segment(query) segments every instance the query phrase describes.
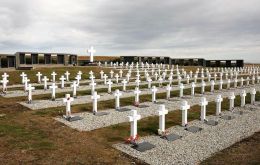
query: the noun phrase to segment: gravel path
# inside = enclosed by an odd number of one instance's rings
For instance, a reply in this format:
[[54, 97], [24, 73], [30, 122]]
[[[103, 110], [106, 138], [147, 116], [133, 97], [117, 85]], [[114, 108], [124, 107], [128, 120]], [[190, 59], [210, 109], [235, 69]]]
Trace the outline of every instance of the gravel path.
[[215, 116], [207, 116], [207, 118], [218, 121], [220, 123], [216, 126], [209, 126], [198, 120], [195, 120], [189, 123], [189, 126], [195, 126], [203, 128], [203, 130], [197, 133], [193, 133], [186, 131], [183, 127], [179, 126], [175, 126], [168, 129], [169, 133], [173, 133], [182, 136], [182, 138], [172, 142], [162, 139], [158, 136], [152, 136], [142, 137], [139, 142], [145, 141], [150, 143], [156, 146], [156, 147], [150, 150], [144, 152], [140, 152], [130, 147], [130, 145], [120, 143], [113, 146], [123, 152], [131, 156], [142, 160], [149, 164], [157, 165], [166, 164], [198, 164], [202, 161], [210, 157], [215, 153], [226, 148], [239, 141], [254, 134], [256, 132], [260, 131], [260, 106], [258, 105], [257, 107], [251, 106], [250, 107], [258, 108], [257, 110], [251, 111], [248, 106], [244, 109], [245, 108], [235, 108], [235, 111], [239, 111], [241, 110], [245, 112], [243, 115], [236, 114], [229, 111], [222, 112], [223, 114], [230, 115], [234, 116], [235, 118], [231, 120], [225, 120]]
[[[71, 127], [80, 131], [88, 131], [120, 123], [127, 122], [128, 122], [127, 117], [127, 116], [131, 114], [131, 111], [119, 112], [114, 109], [109, 109], [101, 112], [107, 112], [110, 114], [103, 116], [96, 116], [91, 113], [88, 112], [73, 114], [74, 115], [82, 117], [84, 119], [77, 121], [73, 122], [69, 122], [60, 117], [54, 118], [57, 120]], [[144, 105], [148, 105], [150, 107], [144, 108], [140, 108], [132, 106], [126, 106], [123, 108], [136, 109], [141, 116], [143, 118], [157, 115], [157, 112], [159, 105], [151, 102], [145, 102]], [[171, 111], [178, 110], [180, 105], [181, 99], [179, 98], [173, 98], [174, 101], [168, 101], [164, 99], [161, 99], [157, 101], [159, 102], [163, 102], [168, 110]], [[201, 95], [198, 95], [194, 97], [187, 97], [185, 98], [191, 106], [199, 104]], [[233, 89], [228, 91], [226, 90], [221, 91], [222, 96], [223, 98], [227, 98], [230, 92], [230, 91], [234, 91], [235, 95], [239, 95], [242, 89]], [[217, 92], [213, 94], [209, 93], [208, 92], [205, 96], [209, 102], [214, 101], [218, 93]], [[250, 88], [248, 87], [243, 89], [247, 90], [245, 91], [248, 93], [250, 92]], [[260, 91], [260, 86], [256, 86], [256, 90]]]

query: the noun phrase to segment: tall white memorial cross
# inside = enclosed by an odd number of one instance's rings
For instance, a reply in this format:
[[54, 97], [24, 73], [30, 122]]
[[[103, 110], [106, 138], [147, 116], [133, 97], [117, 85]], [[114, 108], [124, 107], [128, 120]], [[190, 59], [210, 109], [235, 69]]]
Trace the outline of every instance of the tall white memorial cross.
[[32, 100], [32, 90], [36, 90], [34, 89], [36, 88], [31, 86], [33, 85], [29, 84], [27, 88], [28, 92], [28, 103], [31, 104]]
[[135, 96], [135, 100], [134, 105], [137, 106], [139, 105], [139, 96], [141, 92], [138, 87], [136, 87], [134, 93]]
[[61, 82], [61, 88], [64, 88], [64, 81], [67, 79], [62, 75], [60, 79], [59, 79]]
[[22, 85], [24, 82], [24, 78], [27, 76], [23, 71], [22, 74], [19, 75], [22, 77]]
[[110, 78], [107, 83], [108, 85], [108, 93], [111, 93], [111, 87], [113, 83]]
[[127, 73], [126, 76], [126, 80], [129, 82], [131, 76], [130, 73]]
[[95, 91], [93, 95], [92, 94], [91, 98], [93, 101], [93, 114], [95, 115], [97, 112], [97, 101], [100, 97], [100, 95], [98, 95], [96, 91]]
[[123, 91], [126, 91], [126, 85], [127, 83], [126, 79], [123, 79], [121, 83], [123, 84]]
[[251, 104], [255, 105], [253, 104], [255, 104], [255, 100], [256, 90], [254, 87], [253, 90], [252, 88], [250, 92], [251, 96]]
[[193, 81], [191, 84], [191, 96], [194, 96], [195, 94], [195, 89], [196, 85]]
[[52, 85], [48, 87], [51, 89], [52, 89], [52, 100], [54, 101], [55, 100], [56, 88], [58, 88], [55, 83], [52, 83]]
[[205, 121], [206, 119], [206, 107], [208, 104], [208, 102], [205, 97], [202, 97], [201, 100], [200, 104], [201, 108], [201, 116], [200, 117], [201, 121]]
[[166, 99], [169, 100], [171, 96], [171, 92], [172, 88], [170, 84], [169, 83], [166, 87]]
[[185, 100], [184, 99], [181, 103], [180, 109], [182, 112], [182, 126], [186, 127], [188, 123], [187, 122], [187, 110], [190, 109], [190, 105], [187, 104], [189, 103]]
[[95, 77], [92, 73], [89, 77], [91, 81], [94, 81]]
[[50, 80], [46, 77], [48, 76], [43, 76], [45, 77], [41, 80], [44, 82], [44, 90], [47, 90], [47, 81]]
[[73, 84], [71, 85], [73, 92], [73, 97], [76, 98], [77, 97], [76, 94], [77, 86], [78, 86], [76, 81], [73, 81]]
[[240, 82], [240, 87], [242, 88], [243, 87], [244, 79], [242, 76]]
[[151, 88], [151, 84], [152, 80], [151, 78], [148, 78], [147, 82], [148, 80], [148, 89], [150, 89]]
[[231, 112], [234, 108], [234, 100], [236, 96], [235, 96], [234, 92], [230, 92], [230, 94], [228, 98], [229, 100], [229, 109]]
[[229, 78], [227, 81], [227, 89], [230, 89], [230, 85], [231, 81]]
[[119, 109], [120, 107], [120, 96], [123, 94], [118, 90], [120, 89], [116, 89], [114, 94], [115, 98], [115, 109]]
[[221, 114], [221, 104], [223, 100], [222, 96], [221, 95], [217, 95], [216, 100], [215, 98], [216, 106], [216, 114], [217, 116]]
[[52, 82], [55, 82], [55, 76], [58, 75], [54, 72], [52, 72], [51, 76], [52, 74]]
[[65, 97], [64, 99], [63, 97], [63, 103], [66, 103], [66, 118], [68, 118], [72, 117], [71, 114], [71, 102], [74, 101], [74, 98], [72, 98], [71, 99], [70, 94], [66, 94]]
[[92, 45], [90, 48], [90, 49], [87, 50], [88, 53], [90, 53], [90, 62], [93, 63], [94, 59], [94, 53], [96, 53], [96, 51], [93, 47]]
[[152, 92], [152, 102], [156, 102], [156, 92], [159, 90], [155, 87], [157, 86], [153, 86], [151, 90]]
[[159, 108], [158, 112], [159, 114], [159, 125], [158, 134], [161, 135], [165, 134], [165, 115], [168, 114], [168, 110], [165, 109], [165, 105], [160, 105]]
[[137, 114], [137, 111], [135, 110], [131, 110], [132, 114], [132, 116], [128, 116], [128, 118], [131, 123], [131, 131], [130, 135], [132, 139], [136, 139], [137, 137], [137, 121], [141, 119], [141, 116]]
[[91, 93], [93, 96], [95, 89], [96, 83], [93, 81], [92, 80], [90, 84], [89, 84], [91, 87]]
[[39, 71], [36, 75], [38, 79], [38, 83], [41, 83], [41, 77], [42, 75]]
[[179, 97], [183, 97], [183, 92], [184, 86], [182, 82], [179, 86], [180, 91], [179, 96]]
[[242, 90], [240, 94], [241, 100], [241, 107], [244, 107], [245, 105], [245, 98], [247, 94], [246, 94], [245, 90]]
[[70, 73], [67, 71], [65, 72], [66, 80], [67, 81], [69, 81], [69, 77]]
[[158, 80], [159, 82], [159, 86], [161, 87], [163, 82], [163, 78], [160, 76]]
[[80, 85], [80, 79], [81, 79], [79, 75], [78, 74], [75, 78], [77, 83], [78, 88]]

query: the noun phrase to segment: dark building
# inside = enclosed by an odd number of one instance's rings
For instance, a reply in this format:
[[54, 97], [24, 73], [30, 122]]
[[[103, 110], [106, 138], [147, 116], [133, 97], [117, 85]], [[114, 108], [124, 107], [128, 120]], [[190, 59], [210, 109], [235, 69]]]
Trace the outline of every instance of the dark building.
[[206, 60], [202, 58], [177, 58], [163, 57], [159, 57], [151, 56], [153, 57], [145, 56], [121, 56], [120, 58], [121, 62], [127, 63], [126, 62], [132, 63], [132, 62], [136, 63], [137, 62], [141, 63], [142, 62], [147, 63], [145, 62], [156, 64], [154, 63], [170, 64], [182, 66], [193, 66], [212, 67], [243, 67], [244, 65], [244, 61], [242, 60]]
[[39, 67], [48, 65], [59, 66], [77, 65], [77, 56], [76, 54], [56, 53], [47, 53], [29, 52], [17, 52], [13, 55], [9, 54], [8, 55], [4, 54], [0, 54], [1, 63], [0, 66], [2, 68], [8, 68], [13, 67], [18, 69], [21, 68], [26, 68]]

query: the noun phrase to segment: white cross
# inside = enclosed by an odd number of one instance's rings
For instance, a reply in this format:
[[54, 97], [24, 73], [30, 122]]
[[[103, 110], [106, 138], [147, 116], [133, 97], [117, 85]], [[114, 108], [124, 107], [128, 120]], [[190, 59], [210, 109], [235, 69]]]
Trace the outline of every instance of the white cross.
[[123, 73], [122, 68], [121, 70], [120, 68], [119, 75], [121, 79], [123, 75]]
[[151, 87], [151, 84], [152, 80], [150, 77], [147, 81], [148, 81], [148, 89], [152, 88]]
[[251, 96], [251, 104], [255, 105], [253, 104], [255, 104], [255, 100], [256, 90], [254, 87], [253, 90], [252, 88], [250, 92]]
[[169, 80], [169, 84], [172, 85], [172, 83], [173, 77], [171, 76], [167, 79]]
[[195, 94], [195, 89], [196, 85], [193, 81], [191, 84], [191, 95], [194, 96]]
[[188, 124], [187, 121], [187, 110], [190, 109], [190, 105], [187, 104], [189, 103], [185, 100], [184, 99], [181, 103], [180, 109], [182, 112], [182, 126], [184, 126], [184, 127]]
[[158, 77], [158, 73], [156, 71], [154, 75], [155, 77], [155, 81], [157, 81]]
[[38, 83], [41, 83], [41, 77], [42, 75], [39, 71], [36, 75], [38, 79]]
[[55, 83], [52, 83], [52, 85], [48, 87], [51, 89], [52, 89], [52, 99], [54, 102], [55, 98], [55, 93], [56, 95], [55, 91], [56, 93], [56, 88], [58, 88]]
[[128, 116], [129, 122], [131, 122], [131, 131], [130, 135], [134, 140], [137, 136], [137, 121], [141, 119], [141, 116], [137, 114], [137, 111], [135, 110], [131, 110], [132, 114], [132, 116]]
[[6, 73], [4, 73], [2, 76], [3, 79], [6, 79], [10, 76]]
[[51, 76], [52, 74], [52, 82], [55, 82], [55, 76], [58, 75], [54, 72], [52, 72]]
[[236, 79], [234, 79], [234, 88], [237, 88], [237, 84], [238, 80]]
[[102, 70], [101, 69], [100, 74], [101, 79], [103, 79], [104, 71]]
[[163, 80], [161, 76], [160, 76], [158, 80], [159, 81], [159, 85], [161, 88]]
[[136, 87], [134, 92], [135, 96], [135, 101], [134, 105], [137, 106], [139, 105], [139, 96], [141, 92], [138, 87]]
[[65, 72], [66, 80], [67, 81], [69, 81], [69, 77], [70, 73], [67, 71]]
[[219, 83], [219, 90], [222, 90], [223, 86], [223, 80], [220, 80]]
[[206, 119], [206, 107], [208, 104], [208, 102], [205, 97], [202, 97], [201, 100], [200, 104], [201, 108], [201, 118], [200, 116], [201, 121], [205, 121]]
[[92, 94], [91, 98], [93, 101], [93, 114], [95, 115], [97, 112], [97, 101], [100, 97], [100, 95], [98, 95], [96, 91], [95, 91], [93, 95]]
[[127, 72], [126, 77], [128, 79], [126, 79], [129, 83], [130, 77], [131, 75], [128, 73]]
[[227, 89], [230, 89], [230, 85], [231, 81], [229, 78], [227, 81]]
[[229, 110], [232, 111], [234, 108], [234, 100], [236, 96], [235, 96], [234, 92], [230, 92], [230, 94], [228, 98], [229, 100], [229, 104], [230, 102], [229, 106]]
[[118, 74], [115, 75], [116, 81], [117, 85], [118, 84], [118, 80], [119, 76]]
[[96, 53], [96, 51], [93, 47], [92, 45], [90, 48], [90, 49], [87, 50], [88, 53], [90, 53], [90, 62], [93, 63], [94, 59], [94, 53]]
[[76, 98], [76, 93], [77, 87], [78, 85], [76, 81], [73, 81], [73, 84], [71, 86], [73, 90], [73, 97]]
[[9, 80], [3, 78], [0, 82], [2, 83], [2, 92], [5, 93], [6, 93], [7, 89], [7, 82], [8, 84]]
[[170, 84], [168, 84], [166, 88], [166, 92], [167, 90], [166, 95], [166, 99], [169, 100], [171, 95], [171, 92], [172, 88]]
[[183, 92], [184, 86], [182, 82], [179, 86], [180, 91], [179, 96], [179, 97], [183, 97]]
[[223, 100], [222, 96], [221, 95], [217, 95], [216, 100], [215, 98], [216, 106], [216, 116], [220, 115], [221, 113], [221, 103]]
[[241, 107], [244, 107], [245, 105], [245, 98], [247, 94], [246, 94], [245, 90], [242, 90], [240, 94], [241, 100]]
[[211, 80], [211, 84], [210, 82], [211, 86], [211, 92], [214, 92], [214, 87], [215, 83], [214, 80]]
[[205, 92], [205, 88], [206, 84], [205, 81], [202, 80], [201, 85], [201, 94], [204, 94]]
[[89, 84], [91, 87], [91, 93], [93, 96], [95, 89], [96, 83], [93, 81], [92, 80], [90, 84]]
[[123, 85], [123, 91], [126, 91], [126, 86], [127, 82], [126, 79], [122, 79], [124, 80], [121, 82]]
[[141, 81], [138, 79], [136, 79], [135, 82], [137, 87], [139, 87]]
[[165, 109], [165, 105], [160, 105], [159, 108], [158, 112], [159, 114], [159, 125], [158, 134], [161, 135], [165, 133], [165, 115], [168, 114], [168, 110]]
[[115, 109], [119, 109], [120, 107], [120, 96], [123, 94], [118, 90], [120, 89], [116, 89], [114, 94], [115, 98]]
[[65, 98], [63, 98], [63, 103], [66, 103], [66, 118], [70, 118], [71, 116], [71, 102], [74, 101], [74, 98], [72, 98], [71, 99], [70, 94], [66, 94]]
[[80, 78], [78, 74], [75, 78], [77, 82], [77, 85], [79, 88], [80, 84]]
[[243, 87], [244, 78], [242, 76], [240, 82], [240, 87]]
[[29, 80], [26, 76], [24, 79], [24, 90], [26, 91], [28, 86], [28, 82], [30, 82], [30, 78]]
[[106, 86], [107, 83], [107, 79], [108, 77], [105, 73], [103, 79], [104, 77], [104, 83]]
[[48, 76], [43, 76], [45, 77], [41, 80], [44, 82], [44, 90], [47, 90], [47, 81], [50, 80], [46, 77]]
[[188, 74], [186, 78], [187, 78], [187, 84], [191, 83], [190, 82], [190, 76]]
[[156, 92], [159, 90], [155, 87], [157, 86], [153, 86], [151, 90], [152, 92], [152, 102], [156, 102]]
[[180, 86], [182, 79], [182, 77], [180, 76], [178, 76], [178, 83]]
[[111, 80], [113, 77], [114, 71], [112, 70], [111, 69], [110, 74]]
[[22, 85], [24, 82], [24, 78], [27, 76], [23, 71], [22, 74], [19, 75], [22, 77]]
[[82, 71], [78, 71], [77, 75], [79, 75], [81, 81], [81, 79]]
[[61, 82], [61, 88], [64, 88], [64, 81], [67, 79], [62, 75], [60, 79], [59, 79]]
[[94, 81], [95, 77], [92, 73], [89, 78], [90, 78], [91, 81]]
[[31, 86], [33, 85], [29, 84], [27, 88], [28, 94], [28, 103], [30, 104], [32, 101], [32, 90], [36, 90], [34, 89], [36, 88]]
[[108, 85], [108, 93], [111, 93], [111, 86], [113, 83], [110, 78], [107, 83]]

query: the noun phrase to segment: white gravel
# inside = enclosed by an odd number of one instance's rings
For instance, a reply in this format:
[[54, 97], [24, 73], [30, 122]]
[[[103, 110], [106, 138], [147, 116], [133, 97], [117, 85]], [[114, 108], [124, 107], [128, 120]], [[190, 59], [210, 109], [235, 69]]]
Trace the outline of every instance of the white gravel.
[[235, 114], [229, 111], [226, 111], [222, 114], [231, 115], [235, 117], [235, 118], [231, 120], [224, 120], [218, 117], [214, 116], [207, 116], [208, 119], [212, 119], [217, 121], [220, 123], [216, 126], [210, 126], [205, 124], [201, 121], [195, 120], [189, 123], [189, 126], [197, 126], [203, 128], [203, 130], [197, 133], [193, 133], [186, 131], [183, 127], [179, 126], [175, 126], [168, 129], [169, 133], [173, 133], [182, 136], [182, 138], [172, 142], [169, 142], [155, 135], [153, 136], [142, 137], [138, 142], [148, 142], [156, 146], [156, 147], [150, 150], [144, 152], [140, 152], [130, 147], [130, 145], [121, 143], [113, 146], [123, 152], [133, 157], [140, 159], [149, 164], [155, 165], [174, 164], [188, 164], [192, 165], [194, 164], [198, 164], [202, 161], [210, 157], [215, 153], [220, 151], [243, 139], [252, 135], [256, 132], [260, 131], [260, 107], [258, 106], [256, 111], [252, 111], [248, 109], [235, 108], [235, 111], [241, 110], [247, 113], [241, 115]]

